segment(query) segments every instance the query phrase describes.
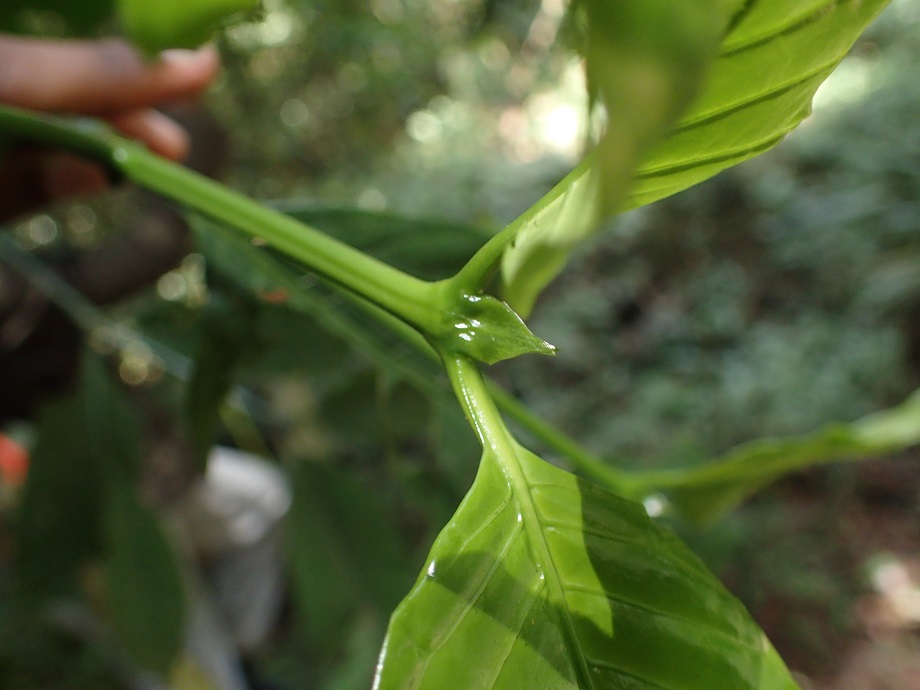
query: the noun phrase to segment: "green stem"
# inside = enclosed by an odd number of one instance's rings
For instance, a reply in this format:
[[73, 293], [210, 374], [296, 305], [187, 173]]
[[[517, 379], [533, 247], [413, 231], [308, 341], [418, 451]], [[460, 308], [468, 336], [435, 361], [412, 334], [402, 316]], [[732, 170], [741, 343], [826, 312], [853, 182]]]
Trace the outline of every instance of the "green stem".
[[91, 157], [118, 171], [130, 180], [216, 220], [242, 231], [299, 261], [323, 276], [347, 287], [401, 318], [428, 332], [437, 332], [441, 325], [440, 314], [443, 306], [442, 285], [421, 280], [400, 271], [285, 215], [265, 207], [203, 176], [153, 154], [138, 144], [115, 135], [97, 123], [39, 116], [20, 109], [0, 107], [0, 130], [17, 138], [64, 148]]

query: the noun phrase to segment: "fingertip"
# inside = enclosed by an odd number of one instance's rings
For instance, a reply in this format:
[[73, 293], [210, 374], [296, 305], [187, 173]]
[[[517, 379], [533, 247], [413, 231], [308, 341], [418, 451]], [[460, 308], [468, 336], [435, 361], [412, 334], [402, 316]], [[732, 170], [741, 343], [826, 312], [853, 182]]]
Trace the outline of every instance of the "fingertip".
[[220, 64], [219, 53], [213, 44], [207, 44], [195, 50], [173, 49], [163, 51], [159, 56], [160, 63], [170, 72], [176, 82], [184, 82], [190, 91], [198, 91], [206, 87], [213, 79], [219, 70]]
[[110, 118], [111, 124], [122, 133], [131, 138], [141, 141], [152, 151], [172, 160], [183, 160], [187, 154], [189, 147], [189, 139], [185, 130], [172, 119], [153, 109], [145, 109], [121, 114]]

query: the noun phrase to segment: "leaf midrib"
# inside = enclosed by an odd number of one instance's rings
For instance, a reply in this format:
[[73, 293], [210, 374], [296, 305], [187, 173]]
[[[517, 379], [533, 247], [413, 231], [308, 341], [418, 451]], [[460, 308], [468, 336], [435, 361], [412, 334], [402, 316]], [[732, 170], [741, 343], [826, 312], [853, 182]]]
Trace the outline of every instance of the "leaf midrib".
[[542, 571], [551, 605], [558, 613], [564, 639], [574, 664], [578, 687], [584, 690], [596, 690], [588, 668], [588, 662], [581, 649], [575, 627], [567, 606], [561, 576], [557, 569], [544, 533], [544, 528], [523, 467], [523, 462], [520, 454], [523, 450], [512, 437], [486, 388], [482, 375], [473, 361], [461, 356], [445, 357], [449, 375], [469, 416], [485, 448], [489, 450], [511, 490], [536, 566]]
[[529, 483], [525, 475], [519, 453], [521, 448], [516, 444], [502, 424], [503, 432], [495, 450], [496, 459], [509, 482], [518, 507], [521, 513], [524, 529], [532, 548], [536, 553], [537, 566], [544, 574], [548, 594], [554, 607], [558, 612], [566, 643], [576, 663], [575, 669], [579, 686], [585, 690], [594, 690], [594, 684], [589, 671], [587, 660], [581, 649], [575, 627], [566, 602], [562, 576], [557, 569], [545, 535], [545, 527], [536, 505]]

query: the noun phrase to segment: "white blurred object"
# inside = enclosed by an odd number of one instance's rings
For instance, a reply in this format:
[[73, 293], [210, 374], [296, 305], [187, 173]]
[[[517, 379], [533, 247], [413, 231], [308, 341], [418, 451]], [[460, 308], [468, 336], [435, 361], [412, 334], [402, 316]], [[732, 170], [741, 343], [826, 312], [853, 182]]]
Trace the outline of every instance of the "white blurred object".
[[284, 473], [275, 465], [259, 457], [229, 448], [215, 447], [210, 454], [206, 473], [202, 481], [192, 488], [183, 504], [183, 511], [187, 519], [187, 525], [197, 548], [207, 556], [213, 556], [255, 545], [271, 535], [291, 506], [291, 491]]
[[174, 522], [189, 550], [196, 555], [191, 561], [200, 563], [196, 573], [190, 573], [195, 600], [189, 634], [188, 648], [199, 664], [222, 690], [239, 690], [242, 679], [239, 670], [239, 654], [254, 651], [268, 639], [278, 619], [284, 598], [282, 523], [292, 501], [291, 489], [283, 471], [270, 461], [234, 449], [215, 447], [210, 454], [206, 474], [185, 495], [173, 512]]

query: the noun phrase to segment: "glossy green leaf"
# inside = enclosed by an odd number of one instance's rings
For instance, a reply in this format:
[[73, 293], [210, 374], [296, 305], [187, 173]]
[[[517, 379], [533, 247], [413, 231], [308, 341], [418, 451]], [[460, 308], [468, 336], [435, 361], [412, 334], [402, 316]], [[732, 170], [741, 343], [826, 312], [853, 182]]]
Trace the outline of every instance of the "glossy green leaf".
[[692, 469], [637, 474], [636, 478], [641, 485], [640, 494], [661, 491], [666, 493], [680, 513], [698, 522], [711, 522], [720, 518], [750, 495], [781, 476], [810, 467], [836, 462], [870, 459], [920, 444], [920, 392], [916, 392], [898, 407], [869, 415], [850, 424], [832, 424], [806, 435], [783, 439], [763, 439], [743, 444], [711, 463]]
[[419, 690], [455, 687], [471, 690], [516, 690], [523, 688], [614, 690], [629, 688], [655, 690], [793, 690], [797, 687], [769, 642], [743, 608], [674, 535], [651, 522], [641, 505], [617, 497], [546, 463], [515, 442], [496, 411], [479, 372], [469, 359], [444, 357], [452, 383], [485, 448], [476, 481], [451, 521], [438, 537], [415, 587], [393, 614], [379, 662], [373, 690]]
[[515, 690], [522, 688], [612, 690], [622, 688], [665, 690], [788, 690], [796, 687], [778, 656], [743, 608], [673, 535], [652, 523], [639, 505], [618, 498], [549, 465], [518, 446], [515, 462], [519, 464], [527, 485], [516, 489], [493, 452], [485, 454], [475, 483], [453, 519], [437, 539], [418, 583], [393, 615], [374, 690], [466, 689]]
[[488, 295], [465, 295], [457, 308], [444, 314], [440, 343], [449, 351], [463, 353], [489, 365], [525, 354], [555, 354], [555, 347], [534, 335], [516, 313], [504, 302]]
[[214, 32], [233, 15], [254, 9], [258, 4], [258, 0], [118, 0], [118, 10], [127, 35], [138, 46], [151, 54], [170, 48], [196, 48], [209, 40]]
[[[751, 0], [738, 9], [738, 3], [728, 3], [724, 9], [737, 10], [724, 37], [718, 58], [713, 61], [697, 96], [665, 137], [649, 148], [640, 148], [641, 165], [630, 167], [631, 189], [627, 196], [620, 172], [610, 193], [603, 189], [604, 179], [610, 178], [611, 154], [603, 143], [582, 165], [509, 227], [516, 238], [501, 260], [505, 295], [519, 312], [527, 315], [541, 289], [561, 268], [573, 247], [595, 229], [602, 216], [596, 209], [626, 209], [648, 204], [694, 185], [731, 166], [758, 155], [777, 144], [809, 114], [814, 93], [889, 0]], [[630, 132], [629, 125], [617, 125], [626, 115], [611, 117], [611, 129], [605, 141], [616, 141], [616, 125]], [[637, 69], [634, 78], [638, 84], [646, 84], [644, 74]], [[684, 7], [676, 2], [670, 11], [680, 14]], [[679, 90], [675, 103], [683, 103], [685, 91]], [[621, 157], [626, 162], [635, 153], [628, 149]], [[641, 117], [641, 107], [633, 116]]]

